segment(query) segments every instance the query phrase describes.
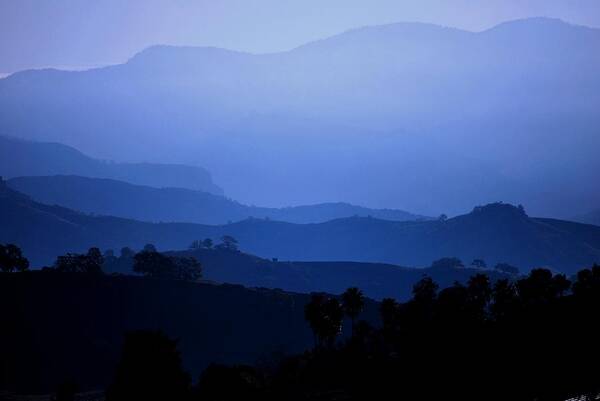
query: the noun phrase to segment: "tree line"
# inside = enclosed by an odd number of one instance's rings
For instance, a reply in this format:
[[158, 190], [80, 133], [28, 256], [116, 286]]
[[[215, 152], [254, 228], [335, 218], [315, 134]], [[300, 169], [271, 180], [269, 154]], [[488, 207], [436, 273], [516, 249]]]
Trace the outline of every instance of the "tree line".
[[[272, 400], [415, 400], [468, 400], [563, 401], [568, 399], [595, 400], [600, 394], [600, 376], [597, 364], [600, 356], [600, 316], [600, 265], [581, 270], [572, 280], [546, 269], [534, 269], [528, 275], [515, 280], [503, 279], [493, 282], [484, 274], [476, 274], [466, 283], [442, 289], [429, 277], [424, 277], [413, 286], [413, 299], [402, 304], [389, 297], [379, 303], [379, 323], [358, 320], [365, 305], [365, 299], [359, 288], [350, 288], [340, 296], [313, 294], [304, 309], [306, 321], [315, 335], [315, 348], [302, 354], [287, 356], [270, 365], [210, 365], [194, 384], [183, 368], [177, 342], [158, 331], [137, 331], [127, 335], [114, 381], [107, 391], [107, 401], [138, 399], [205, 400], [230, 400], [249, 399]], [[344, 318], [350, 320], [351, 334], [341, 337]]]

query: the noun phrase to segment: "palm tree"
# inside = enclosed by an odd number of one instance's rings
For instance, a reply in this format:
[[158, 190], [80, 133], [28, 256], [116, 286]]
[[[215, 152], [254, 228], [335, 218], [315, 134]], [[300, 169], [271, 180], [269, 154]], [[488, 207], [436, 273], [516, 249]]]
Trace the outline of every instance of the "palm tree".
[[344, 313], [342, 306], [338, 300], [334, 298], [330, 298], [323, 304], [323, 313], [324, 317], [323, 322], [323, 329], [322, 336], [330, 348], [334, 346], [335, 339], [341, 332]]
[[319, 348], [320, 344], [320, 334], [322, 330], [323, 320], [322, 311], [325, 300], [324, 296], [320, 294], [313, 294], [309, 303], [306, 304], [304, 309], [305, 319], [307, 321], [313, 332], [315, 348]]
[[364, 296], [361, 290], [355, 287], [351, 287], [346, 290], [342, 295], [342, 305], [344, 313], [351, 319], [351, 323], [352, 337], [354, 337], [355, 320], [357, 316], [361, 313], [364, 307]]
[[333, 298], [328, 298], [321, 294], [313, 294], [310, 302], [305, 307], [305, 318], [313, 331], [315, 342], [315, 348], [320, 348], [325, 343], [332, 347], [336, 337], [341, 331], [342, 323], [344, 312], [341, 305], [337, 299]]
[[395, 325], [398, 309], [398, 303], [392, 298], [385, 298], [381, 301], [379, 309], [383, 325], [384, 331], [388, 331], [392, 330]]

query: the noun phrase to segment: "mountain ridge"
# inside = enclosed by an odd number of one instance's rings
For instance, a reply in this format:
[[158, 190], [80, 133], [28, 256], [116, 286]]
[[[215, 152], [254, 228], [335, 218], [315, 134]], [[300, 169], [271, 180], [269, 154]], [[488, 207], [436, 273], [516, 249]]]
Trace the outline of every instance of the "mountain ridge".
[[[211, 48], [154, 47], [125, 64], [82, 72], [27, 72], [0, 80], [0, 118], [3, 130], [19, 137], [65, 143], [101, 159], [172, 161], [206, 166], [231, 197], [247, 204], [279, 205], [319, 203], [328, 199], [342, 199], [351, 203], [393, 207], [434, 215], [442, 210], [455, 215], [471, 206], [501, 199], [514, 204], [523, 203], [537, 215], [568, 217], [593, 209], [600, 201], [600, 193], [596, 187], [579, 183], [598, 181], [599, 163], [594, 151], [600, 144], [593, 128], [599, 123], [595, 105], [600, 101], [600, 31], [547, 20], [524, 21], [490, 30], [458, 36], [425, 26], [426, 34], [393, 34], [400, 26], [355, 31], [286, 52], [255, 56]], [[576, 163], [569, 157], [578, 154]]]
[[108, 249], [119, 249], [125, 246], [141, 249], [146, 243], [153, 243], [161, 250], [185, 249], [194, 240], [210, 238], [216, 241], [223, 235], [235, 236], [244, 251], [269, 259], [330, 262], [341, 261], [389, 263], [406, 266], [428, 266], [432, 261], [449, 256], [456, 256], [467, 262], [477, 258], [486, 260], [489, 265], [504, 262], [517, 266], [526, 271], [534, 267], [546, 266], [569, 274], [600, 261], [600, 227], [557, 220], [522, 217], [507, 219], [494, 213], [494, 209], [511, 207], [522, 213], [517, 207], [492, 205], [485, 209], [491, 216], [470, 214], [445, 220], [397, 222], [365, 217], [344, 218], [316, 224], [296, 224], [258, 219], [249, 219], [236, 223], [216, 226], [184, 223], [148, 223], [113, 217], [96, 217], [59, 207], [40, 204], [4, 186], [0, 190], [0, 218], [4, 223], [0, 228], [0, 243], [14, 243], [20, 246], [36, 266], [52, 263], [57, 256], [69, 252], [81, 252], [92, 246]]
[[9, 137], [0, 135], [0, 175], [9, 178], [21, 176], [31, 176], [65, 174], [78, 174], [92, 177], [116, 179], [139, 185], [146, 185], [154, 187], [174, 187], [181, 186], [213, 193], [217, 195], [223, 195], [223, 190], [214, 183], [209, 172], [203, 168], [178, 164], [134, 163], [122, 163], [95, 159], [72, 147], [56, 142], [38, 142]]
[[298, 223], [322, 222], [336, 218], [358, 215], [366, 216], [370, 215], [384, 219], [397, 220], [430, 219], [425, 216], [416, 215], [405, 211], [392, 209], [373, 209], [340, 202], [335, 202], [279, 208], [270, 208], [246, 205], [218, 195], [182, 188], [153, 188], [146, 186], [135, 185], [112, 179], [57, 175], [53, 176], [17, 177], [7, 180], [8, 186], [31, 197], [41, 203], [58, 205], [87, 213], [119, 217], [152, 222], [182, 222], [208, 224], [220, 224], [255, 217]]

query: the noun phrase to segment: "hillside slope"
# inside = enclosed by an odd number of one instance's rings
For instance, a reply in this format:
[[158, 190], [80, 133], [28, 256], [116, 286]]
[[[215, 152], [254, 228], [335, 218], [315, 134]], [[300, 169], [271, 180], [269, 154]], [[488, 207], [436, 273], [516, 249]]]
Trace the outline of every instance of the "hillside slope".
[[120, 163], [108, 162], [91, 158], [71, 147], [57, 143], [34, 142], [11, 138], [0, 135], [0, 176], [7, 178], [22, 176], [39, 176], [64, 174], [117, 179], [135, 184], [157, 187], [181, 187], [204, 191], [219, 195], [223, 195], [223, 190], [213, 183], [210, 173], [204, 168], [175, 164], [137, 163]]
[[358, 287], [370, 298], [380, 300], [387, 297], [403, 301], [411, 298], [413, 285], [425, 276], [429, 276], [443, 288], [450, 286], [456, 282], [466, 283], [470, 277], [481, 272], [486, 274], [493, 280], [512, 276], [489, 269], [462, 268], [449, 266], [421, 268], [409, 268], [388, 264], [340, 261], [336, 262], [300, 262], [268, 260], [244, 253], [215, 249], [199, 249], [169, 253], [180, 256], [194, 256], [202, 265], [204, 278], [218, 282], [235, 283], [250, 287], [275, 288], [299, 293], [326, 292], [332, 294], [340, 294], [350, 287]]
[[295, 223], [315, 223], [352, 216], [371, 216], [382, 219], [398, 221], [424, 219], [425, 217], [399, 210], [387, 209], [371, 209], [343, 203], [330, 203], [282, 208], [269, 208], [245, 205], [223, 197], [204, 192], [180, 188], [154, 188], [130, 184], [116, 180], [69, 176], [40, 176], [38, 177], [19, 177], [8, 180], [9, 187], [28, 195], [38, 202], [62, 206], [87, 213], [120, 217], [153, 222], [185, 222], [207, 224], [221, 224], [246, 219], [250, 217], [264, 218]]
[[[16, 390], [29, 394], [41, 392], [50, 393], [67, 380], [74, 380], [83, 390], [102, 389], [112, 381], [125, 333], [131, 330], [151, 330], [159, 328], [169, 336], [178, 339], [186, 369], [191, 371], [195, 380], [209, 363], [241, 363], [252, 364], [260, 359], [269, 360], [274, 352], [301, 352], [312, 345], [312, 336], [303, 316], [303, 308], [309, 296], [265, 290], [250, 290], [239, 286], [202, 284], [177, 281], [164, 281], [132, 277], [121, 277], [35, 272], [30, 274], [0, 274], [0, 300], [13, 306], [3, 314], [3, 324], [6, 329], [0, 331], [0, 353], [9, 368], [4, 372], [0, 381], [0, 390]], [[376, 311], [369, 302], [370, 313], [364, 317], [374, 319]]]
[[0, 243], [17, 243], [36, 265], [51, 263], [57, 255], [70, 251], [82, 251], [92, 246], [117, 249], [127, 245], [140, 250], [145, 243], [153, 243], [161, 250], [185, 249], [193, 240], [207, 238], [217, 239], [226, 234], [231, 235], [238, 239], [244, 251], [267, 258], [301, 261], [345, 261], [390, 263], [405, 266], [428, 266], [433, 261], [446, 256], [457, 256], [467, 263], [476, 258], [485, 259], [489, 265], [504, 261], [525, 270], [533, 267], [546, 266], [568, 273], [600, 261], [600, 227], [551, 219], [539, 219], [528, 217], [522, 209], [506, 204], [493, 204], [476, 208], [471, 213], [442, 221], [393, 222], [371, 218], [356, 218], [340, 219], [318, 224], [296, 224], [256, 219], [250, 219], [237, 223], [216, 226], [178, 223], [166, 223], [156, 224], [112, 217], [95, 217], [59, 207], [40, 204], [4, 186], [0, 187]]

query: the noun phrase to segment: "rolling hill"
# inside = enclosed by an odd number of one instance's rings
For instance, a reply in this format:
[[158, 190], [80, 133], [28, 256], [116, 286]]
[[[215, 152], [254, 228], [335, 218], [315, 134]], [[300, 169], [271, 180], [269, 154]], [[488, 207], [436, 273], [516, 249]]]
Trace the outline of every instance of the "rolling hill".
[[161, 250], [185, 249], [193, 240], [209, 237], [215, 239], [225, 234], [232, 235], [238, 239], [244, 251], [267, 258], [301, 261], [344, 261], [388, 263], [406, 266], [426, 266], [436, 259], [447, 256], [456, 256], [468, 262], [476, 258], [485, 259], [490, 266], [502, 261], [519, 267], [524, 271], [532, 267], [545, 266], [568, 273], [600, 261], [600, 227], [552, 219], [530, 218], [522, 209], [506, 204], [492, 204], [476, 208], [470, 213], [442, 221], [397, 222], [361, 217], [340, 219], [318, 224], [295, 224], [259, 219], [248, 219], [237, 223], [215, 226], [184, 223], [148, 223], [113, 217], [95, 217], [61, 207], [43, 205], [2, 185], [0, 190], [0, 243], [18, 243], [36, 266], [51, 263], [57, 255], [70, 251], [82, 251], [92, 246], [117, 249], [127, 245], [139, 250], [145, 243], [153, 243]]
[[485, 273], [494, 281], [499, 278], [511, 278], [515, 277], [490, 269], [485, 270], [469, 267], [454, 267], [450, 266], [419, 268], [408, 268], [389, 264], [354, 262], [283, 262], [261, 258], [241, 252], [234, 252], [217, 249], [198, 249], [168, 253], [177, 256], [194, 256], [202, 265], [204, 278], [218, 282], [240, 284], [247, 287], [280, 289], [300, 293], [324, 292], [332, 294], [340, 294], [350, 287], [359, 287], [367, 297], [377, 300], [390, 297], [403, 302], [411, 298], [413, 285], [425, 276], [429, 276], [444, 289], [457, 282], [466, 283], [474, 274]]
[[138, 163], [122, 163], [108, 162], [91, 158], [71, 147], [57, 143], [36, 142], [21, 140], [0, 135], [0, 176], [7, 178], [22, 176], [39, 176], [63, 174], [69, 174], [93, 177], [110, 178], [141, 185], [146, 185], [154, 187], [180, 187], [203, 191], [219, 195], [223, 195], [223, 190], [213, 183], [210, 173], [203, 168], [174, 164]]
[[0, 80], [0, 131], [24, 138], [65, 143], [99, 158], [175, 162], [205, 165], [232, 198], [247, 204], [276, 205], [317, 203], [338, 198], [352, 203], [394, 207], [430, 215], [463, 213], [470, 206], [499, 200], [525, 204], [535, 215], [566, 217], [586, 212], [600, 204], [599, 186], [581, 184], [599, 182], [600, 165], [595, 151], [600, 145], [596, 128], [600, 123], [597, 107], [600, 102], [600, 30], [542, 17], [508, 22], [478, 33], [426, 24], [402, 23], [356, 29], [281, 53], [257, 55], [207, 47], [151, 46], [123, 64], [81, 72], [49, 70], [25, 71]]
[[[231, 285], [217, 285], [145, 279], [140, 277], [89, 276], [84, 274], [48, 274], [40, 271], [24, 275], [0, 274], [0, 300], [19, 306], [3, 313], [3, 321], [7, 330], [0, 331], [0, 351], [4, 360], [11, 367], [2, 375], [1, 390], [31, 393], [51, 393], [66, 380], [75, 380], [82, 390], [103, 389], [112, 381], [125, 333], [134, 330], [151, 330], [159, 327], [170, 337], [178, 339], [186, 368], [197, 378], [201, 371], [211, 363], [254, 363], [261, 358], [267, 360], [277, 353], [301, 352], [312, 345], [312, 336], [303, 316], [303, 307], [310, 297], [300, 294], [292, 294], [269, 290], [253, 290]], [[374, 320], [377, 311], [369, 301], [370, 311], [363, 316]]]
[[399, 210], [385, 209], [372, 209], [356, 206], [341, 202], [282, 208], [269, 208], [244, 205], [224, 197], [204, 192], [181, 188], [154, 188], [136, 185], [114, 180], [71, 176], [40, 176], [36, 177], [17, 177], [7, 181], [8, 186], [29, 196], [36, 201], [45, 204], [58, 205], [87, 213], [120, 217], [153, 222], [186, 222], [206, 224], [221, 224], [246, 219], [250, 217], [270, 219], [295, 223], [315, 223], [352, 216], [370, 216], [387, 220], [401, 221], [423, 219], [427, 218]]

